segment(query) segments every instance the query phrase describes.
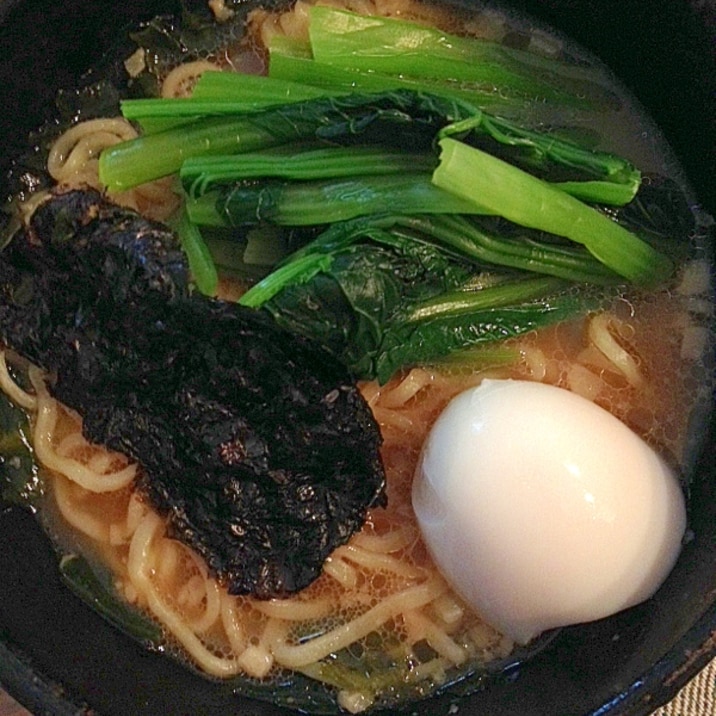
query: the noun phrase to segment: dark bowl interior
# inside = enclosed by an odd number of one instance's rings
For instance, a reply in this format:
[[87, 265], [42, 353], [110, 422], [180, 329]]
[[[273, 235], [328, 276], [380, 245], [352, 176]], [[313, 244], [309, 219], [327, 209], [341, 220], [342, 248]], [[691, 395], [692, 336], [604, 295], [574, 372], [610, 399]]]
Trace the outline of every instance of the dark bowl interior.
[[[691, 508], [692, 541], [688, 543], [674, 572], [652, 600], [620, 615], [588, 625], [565, 629], [537, 658], [511, 671], [509, 677], [460, 703], [460, 715], [527, 716], [646, 714], [668, 699], [716, 653], [716, 427], [713, 415], [704, 431], [703, 446], [695, 474]], [[236, 697], [229, 690], [197, 676], [164, 656], [148, 652], [112, 628], [62, 587], [57, 575], [55, 554], [30, 515], [16, 508], [0, 506], [0, 682], [34, 713], [72, 714], [89, 710], [98, 714], [283, 714], [278, 708]], [[516, 0], [513, 4], [556, 26], [601, 57], [641, 101], [664, 131], [706, 210], [716, 215], [716, 197], [712, 184], [716, 171], [716, 64], [714, 56], [714, 3], [678, 0]], [[4, 0], [0, 5], [0, 135], [3, 139], [0, 169], [24, 142], [28, 131], [39, 124], [59, 87], [71, 86], [78, 75], [95, 62], [127, 23], [176, 8], [170, 0], [65, 0], [61, 3], [44, 0]], [[447, 695], [412, 706], [410, 714], [446, 714], [454, 698]]]

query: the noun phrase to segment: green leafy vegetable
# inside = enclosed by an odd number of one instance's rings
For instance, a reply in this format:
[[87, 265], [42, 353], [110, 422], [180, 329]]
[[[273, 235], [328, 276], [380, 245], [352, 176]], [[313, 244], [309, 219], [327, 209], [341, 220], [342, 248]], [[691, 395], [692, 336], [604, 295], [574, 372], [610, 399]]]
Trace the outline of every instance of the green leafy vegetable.
[[123, 116], [127, 119], [138, 122], [144, 133], [153, 133], [191, 122], [201, 117], [251, 114], [275, 106], [313, 99], [336, 93], [304, 84], [261, 76], [230, 72], [208, 71], [202, 74], [195, 86], [191, 97], [124, 99], [120, 105]]
[[641, 172], [628, 161], [611, 153], [594, 151], [548, 132], [539, 132], [522, 127], [508, 120], [478, 110], [470, 117], [453, 123], [440, 130], [440, 137], [457, 137], [544, 179], [552, 182], [564, 192], [586, 201], [613, 204], [626, 204], [634, 198], [641, 184]]
[[185, 210], [181, 211], [174, 227], [185, 254], [195, 283], [200, 292], [209, 296], [214, 296], [217, 290], [218, 282], [218, 273], [208, 248], [197, 226], [191, 222]]
[[431, 153], [393, 152], [377, 147], [324, 147], [302, 151], [269, 151], [253, 154], [230, 155], [192, 158], [185, 161], [180, 169], [180, 176], [192, 197], [200, 196], [216, 185], [229, 184], [250, 179], [274, 177], [295, 180], [345, 178], [359, 176], [376, 176], [420, 171], [431, 172], [437, 165], [437, 157]]
[[294, 253], [242, 296], [241, 303], [257, 308], [288, 285], [295, 283], [304, 283], [330, 267], [333, 255], [366, 238], [391, 242], [395, 239], [409, 243], [434, 245], [445, 251], [472, 262], [477, 266], [489, 265], [549, 275], [573, 281], [583, 281], [608, 285], [619, 281], [619, 277], [589, 254], [583, 247], [545, 240], [537, 233], [514, 237], [506, 234], [505, 227], [495, 228], [495, 218], [440, 214], [419, 216], [387, 214], [365, 217], [332, 225], [310, 243]]
[[186, 207], [189, 218], [194, 224], [209, 226], [236, 226], [266, 221], [281, 225], [303, 226], [329, 223], [377, 213], [384, 213], [397, 206], [407, 213], [481, 213], [479, 206], [440, 189], [431, 182], [430, 173], [407, 173], [356, 177], [351, 179], [296, 182], [265, 181], [258, 183], [240, 183], [219, 191], [210, 192], [196, 199], [188, 198]]
[[480, 264], [488, 264], [552, 276], [578, 282], [584, 281], [600, 284], [612, 284], [619, 281], [619, 277], [581, 247], [565, 242], [556, 242], [536, 232], [522, 231], [506, 227], [505, 223], [488, 216], [436, 215], [432, 216], [390, 217], [393, 232], [407, 229]]
[[186, 158], [199, 155], [225, 153], [229, 151], [248, 151], [278, 145], [289, 138], [279, 136], [253, 123], [252, 117], [241, 116], [237, 118], [232, 116], [204, 118], [117, 144], [101, 153], [99, 163], [100, 181], [111, 190], [125, 190], [146, 182], [177, 172]]
[[560, 278], [493, 272], [482, 286], [474, 282], [483, 267], [421, 237], [355, 221], [335, 224], [312, 244], [297, 253], [240, 299], [245, 305], [260, 306], [271, 313], [279, 324], [323, 343], [358, 375], [386, 380], [401, 366], [435, 361], [459, 349], [519, 334], [568, 316], [585, 307], [585, 300], [563, 291], [568, 284]]
[[[400, 74], [391, 75], [380, 72], [360, 70], [317, 61], [308, 53], [296, 53], [293, 45], [287, 43], [283, 37], [277, 36], [270, 41], [269, 77], [278, 80], [294, 80], [335, 95], [353, 92], [363, 93], [384, 92], [402, 89], [427, 92], [472, 103], [480, 107], [524, 116], [525, 102], [523, 97], [510, 97], [504, 92], [496, 92], [494, 87], [469, 82], [437, 79], [426, 77], [415, 78]], [[541, 106], [535, 108], [535, 116], [542, 114]]]
[[[376, 143], [411, 150], [427, 150], [432, 146], [438, 133], [462, 136], [485, 147], [549, 180], [561, 182], [564, 190], [588, 200], [623, 204], [633, 199], [640, 182], [640, 174], [629, 162], [608, 153], [590, 151], [552, 134], [533, 131], [487, 113], [466, 102], [409, 90], [397, 90], [378, 94], [320, 97], [238, 115], [208, 116], [187, 122], [183, 113], [181, 125], [118, 144], [103, 151], [100, 158], [100, 180], [111, 189], [124, 189], [180, 170], [186, 160], [196, 157], [254, 152], [293, 142], [309, 140], [337, 143]], [[170, 106], [162, 116], [165, 121], [172, 116]]]
[[298, 102], [239, 116], [207, 117], [112, 146], [102, 152], [99, 164], [100, 179], [106, 187], [116, 190], [125, 189], [179, 171], [184, 161], [190, 157], [251, 152], [303, 140], [322, 140], [340, 143], [351, 143], [358, 139], [420, 150], [430, 146], [437, 130], [446, 124], [473, 114], [474, 108], [427, 95], [403, 91], [380, 95], [354, 95], [343, 97], [328, 97]]
[[449, 34], [434, 28], [400, 19], [362, 15], [319, 5], [309, 9], [309, 30], [312, 55], [318, 62], [368, 72], [382, 72], [389, 75], [413, 78], [431, 78], [453, 83], [472, 83], [486, 91], [517, 94], [525, 97], [551, 100], [568, 105], [607, 108], [612, 109], [619, 104], [614, 94], [597, 83], [593, 74], [574, 68], [570, 72], [560, 63], [496, 43]]
[[[282, 79], [260, 75], [252, 75], [235, 72], [206, 71], [202, 74], [195, 85], [191, 99], [198, 101], [222, 103], [243, 103], [255, 109], [259, 109], [282, 104], [319, 98], [331, 94], [339, 94], [311, 86], [293, 77], [289, 79]], [[349, 94], [348, 90], [341, 94]]]
[[419, 364], [439, 362], [443, 356], [473, 346], [514, 337], [575, 315], [589, 305], [584, 301], [558, 291], [565, 286], [555, 279], [535, 278], [473, 291], [467, 290], [455, 291], [414, 306], [409, 311], [394, 318], [375, 358], [376, 378], [383, 383], [401, 367]]
[[517, 224], [565, 237], [583, 245], [604, 264], [631, 281], [643, 285], [659, 283], [668, 277], [673, 269], [671, 261], [635, 235], [597, 211], [566, 193], [511, 165], [487, 153], [447, 137], [439, 141], [442, 151], [440, 164], [432, 176], [436, 185], [466, 199], [475, 201], [478, 205]]
[[[211, 253], [197, 227], [205, 227], [214, 248], [226, 242], [230, 227], [239, 227], [240, 253], [224, 252], [225, 259], [242, 275], [257, 275], [244, 256], [247, 227], [256, 227], [251, 254], [264, 227], [325, 227], [318, 237], [281, 262], [242, 297], [242, 304], [271, 312], [278, 324], [321, 341], [358, 375], [385, 380], [402, 365], [436, 360], [470, 346], [516, 335], [583, 310], [594, 297], [588, 291], [578, 296], [568, 289], [574, 282], [609, 285], [627, 280], [642, 284], [661, 281], [672, 272], [672, 260], [628, 228], [630, 213], [627, 207], [614, 219], [607, 217], [605, 205], [630, 207], [642, 183], [641, 173], [628, 160], [584, 145], [553, 132], [538, 131], [486, 111], [458, 97], [408, 89], [346, 94], [345, 77], [365, 68], [345, 68], [320, 61], [323, 44], [323, 19], [361, 26], [367, 33], [404, 32], [407, 26], [360, 20], [338, 11], [318, 9], [310, 46], [277, 43], [296, 58], [296, 74], [285, 78], [235, 79], [230, 73], [208, 73], [197, 85], [198, 98], [166, 104], [125, 104], [128, 113], [152, 122], [180, 123], [104, 151], [100, 160], [100, 178], [112, 188], [123, 188], [178, 171], [187, 193], [186, 214], [179, 231], [200, 291], [215, 290], [216, 275]], [[295, 81], [310, 64], [314, 86]], [[429, 46], [438, 36], [410, 27]], [[475, 290], [475, 277], [490, 274], [490, 284]], [[315, 74], [327, 68], [324, 86]], [[371, 74], [373, 86], [388, 86]], [[531, 71], [544, 69], [536, 59]], [[210, 237], [219, 230], [219, 245]]]

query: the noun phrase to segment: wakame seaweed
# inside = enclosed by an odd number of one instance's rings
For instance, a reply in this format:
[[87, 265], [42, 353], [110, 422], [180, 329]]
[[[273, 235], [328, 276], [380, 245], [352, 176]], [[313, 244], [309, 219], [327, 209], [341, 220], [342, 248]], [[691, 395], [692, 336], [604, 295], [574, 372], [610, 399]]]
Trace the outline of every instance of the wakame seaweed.
[[384, 474], [379, 455], [379, 429], [346, 368], [316, 344], [283, 331], [264, 312], [192, 294], [185, 259], [169, 229], [110, 203], [95, 191], [71, 191], [54, 195], [37, 209], [29, 224], [0, 255], [0, 331], [4, 343], [53, 374], [49, 388], [57, 399], [81, 413], [84, 433], [89, 440], [123, 452], [140, 463], [139, 487], [168, 519], [171, 534], [194, 548], [233, 594], [248, 593], [264, 598], [296, 592], [319, 576], [326, 556], [362, 526], [367, 508], [384, 502]]
[[42, 493], [44, 487], [38, 471], [29, 439], [29, 425], [27, 416], [22, 409], [14, 405], [4, 393], [0, 393], [0, 501], [12, 504], [32, 505]]

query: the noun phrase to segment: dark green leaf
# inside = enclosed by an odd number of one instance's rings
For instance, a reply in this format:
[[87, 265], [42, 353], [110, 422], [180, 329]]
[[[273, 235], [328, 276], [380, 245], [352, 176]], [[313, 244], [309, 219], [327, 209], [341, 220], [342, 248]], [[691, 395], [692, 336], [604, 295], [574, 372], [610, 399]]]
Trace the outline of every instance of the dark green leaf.
[[29, 439], [29, 424], [26, 414], [12, 403], [4, 392], [0, 392], [0, 493], [4, 501], [22, 505], [33, 504], [42, 493], [43, 487]]
[[109, 572], [95, 570], [83, 556], [69, 553], [61, 558], [59, 568], [64, 582], [86, 603], [116, 627], [148, 646], [159, 646], [162, 638], [162, 630], [156, 623], [129, 604], [115, 593]]

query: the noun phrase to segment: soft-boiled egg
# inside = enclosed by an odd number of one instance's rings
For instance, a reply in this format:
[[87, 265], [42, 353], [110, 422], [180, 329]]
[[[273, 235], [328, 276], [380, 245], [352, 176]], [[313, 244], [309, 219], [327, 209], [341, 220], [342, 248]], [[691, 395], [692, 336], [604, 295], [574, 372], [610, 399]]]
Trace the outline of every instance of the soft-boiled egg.
[[534, 382], [511, 380], [487, 380], [453, 399], [435, 423], [424, 446], [413, 485], [413, 505], [426, 545], [447, 581], [487, 621], [521, 644], [548, 629], [598, 619], [628, 608], [652, 596], [676, 563], [686, 525], [685, 501], [677, 479], [664, 461], [638, 436], [608, 411], [565, 389]]

